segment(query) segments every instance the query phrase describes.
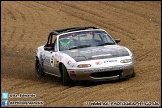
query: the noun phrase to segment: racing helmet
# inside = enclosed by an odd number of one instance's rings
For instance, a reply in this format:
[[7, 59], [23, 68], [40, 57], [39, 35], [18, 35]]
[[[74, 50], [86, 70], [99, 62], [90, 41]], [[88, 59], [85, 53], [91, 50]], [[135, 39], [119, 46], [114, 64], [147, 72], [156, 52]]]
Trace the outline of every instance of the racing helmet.
[[64, 38], [60, 40], [60, 44], [63, 46], [69, 45], [70, 43], [70, 38]]

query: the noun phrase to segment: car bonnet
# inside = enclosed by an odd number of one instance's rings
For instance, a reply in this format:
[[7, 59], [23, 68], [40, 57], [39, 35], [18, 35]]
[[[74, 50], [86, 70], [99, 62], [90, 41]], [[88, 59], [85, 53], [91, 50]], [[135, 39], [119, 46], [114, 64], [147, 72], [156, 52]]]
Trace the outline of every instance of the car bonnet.
[[109, 45], [105, 46], [91, 47], [84, 48], [74, 49], [62, 51], [60, 52], [65, 53], [71, 57], [77, 62], [91, 60], [101, 59], [112, 58], [125, 56], [129, 56], [129, 53], [125, 47], [117, 45]]

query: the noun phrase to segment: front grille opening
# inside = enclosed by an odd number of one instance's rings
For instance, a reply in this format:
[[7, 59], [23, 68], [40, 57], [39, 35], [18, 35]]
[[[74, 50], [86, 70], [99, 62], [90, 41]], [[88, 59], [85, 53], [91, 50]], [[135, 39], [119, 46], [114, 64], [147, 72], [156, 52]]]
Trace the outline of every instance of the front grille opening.
[[122, 74], [123, 70], [116, 70], [112, 71], [108, 71], [102, 72], [91, 73], [90, 76], [93, 77], [99, 77], [97, 78], [102, 77], [109, 77], [113, 76], [120, 75]]

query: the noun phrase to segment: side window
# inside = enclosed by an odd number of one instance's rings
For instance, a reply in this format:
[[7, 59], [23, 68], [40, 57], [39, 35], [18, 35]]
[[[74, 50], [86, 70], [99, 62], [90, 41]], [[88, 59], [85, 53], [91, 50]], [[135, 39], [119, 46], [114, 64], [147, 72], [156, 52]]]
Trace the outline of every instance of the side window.
[[52, 43], [53, 45], [56, 39], [56, 35], [53, 35], [52, 38]]
[[53, 47], [54, 41], [53, 40], [54, 36], [50, 35], [48, 38], [48, 40], [46, 46], [47, 47]]
[[48, 40], [45, 46], [46, 47], [51, 47], [46, 49], [46, 50], [50, 50], [54, 51], [54, 47], [56, 50], [57, 52], [57, 46], [56, 49], [54, 46], [56, 38], [56, 35], [49, 35]]
[[48, 40], [45, 46], [48, 47], [50, 46], [51, 40], [51, 34], [48, 38]]
[[57, 39], [55, 39], [54, 44], [54, 52], [57, 52], [58, 51], [57, 46]]

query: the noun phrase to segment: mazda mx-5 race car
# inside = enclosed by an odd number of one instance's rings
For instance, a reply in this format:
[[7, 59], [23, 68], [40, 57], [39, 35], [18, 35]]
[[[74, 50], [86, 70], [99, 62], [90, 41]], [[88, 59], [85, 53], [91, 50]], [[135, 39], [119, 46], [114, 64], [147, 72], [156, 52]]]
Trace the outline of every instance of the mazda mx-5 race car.
[[48, 74], [56, 76], [61, 78], [62, 80], [63, 85], [68, 85], [70, 84], [74, 81], [98, 81], [113, 80], [132, 77], [135, 75], [134, 68], [134, 60], [132, 52], [127, 48], [123, 46], [118, 45], [117, 43], [119, 43], [120, 39], [113, 40], [111, 36], [104, 30], [96, 27], [91, 26], [88, 26], [84, 27], [78, 27], [70, 28], [55, 30], [50, 33], [46, 44], [38, 47], [36, 53], [36, 64], [35, 62], [36, 75], [41, 78], [42, 77], [46, 74]]

